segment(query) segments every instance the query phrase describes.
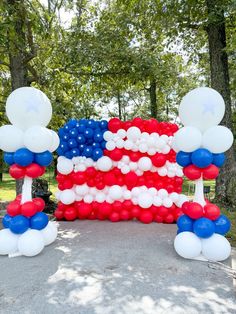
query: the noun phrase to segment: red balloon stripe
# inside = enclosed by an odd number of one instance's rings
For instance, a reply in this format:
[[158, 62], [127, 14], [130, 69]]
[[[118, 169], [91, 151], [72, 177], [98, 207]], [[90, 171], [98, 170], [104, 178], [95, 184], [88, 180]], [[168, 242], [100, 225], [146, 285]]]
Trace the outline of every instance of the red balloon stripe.
[[196, 180], [201, 178], [201, 176], [202, 176], [204, 180], [211, 180], [216, 179], [219, 173], [219, 168], [213, 164], [212, 164], [207, 167], [203, 168], [199, 168], [194, 165], [190, 165], [183, 168], [183, 172], [186, 177], [190, 180]]
[[43, 211], [44, 207], [45, 209], [45, 204], [44, 200], [40, 198], [36, 198], [32, 199], [32, 201], [25, 202], [24, 204], [21, 204], [21, 195], [18, 195], [16, 199], [8, 204], [7, 207], [7, 214], [13, 217], [17, 215], [23, 215], [27, 217], [31, 217], [35, 215], [38, 212]]
[[108, 124], [108, 128], [111, 132], [116, 133], [119, 129], [123, 129], [127, 130], [131, 127], [134, 126], [138, 127], [141, 131], [142, 132], [146, 132], [150, 134], [154, 132], [156, 132], [160, 135], [164, 134], [168, 136], [173, 136], [175, 132], [177, 132], [179, 128], [177, 124], [175, 124], [167, 122], [158, 122], [156, 119], [152, 118], [148, 120], [145, 120], [141, 118], [137, 117], [133, 119], [134, 120], [124, 122], [117, 118], [113, 118], [109, 120]]
[[179, 193], [182, 191], [182, 187], [183, 179], [176, 176], [172, 178], [159, 176], [158, 173], [154, 173], [149, 171], [145, 172], [139, 177], [135, 172], [131, 171], [127, 174], [122, 174], [120, 169], [116, 167], [107, 173], [97, 170], [93, 167], [88, 167], [86, 171], [80, 172], [73, 172], [68, 175], [63, 175], [59, 173], [56, 177], [58, 183], [58, 187], [60, 190], [71, 189], [75, 185], [81, 185], [86, 183], [90, 187], [95, 187], [99, 190], [105, 189], [105, 186], [110, 186], [117, 185], [122, 186], [126, 185], [129, 190], [135, 187], [144, 186], [149, 188], [153, 187], [158, 190], [162, 189], [166, 189], [168, 193], [176, 192]]
[[112, 204], [105, 202], [101, 203], [93, 202], [89, 204], [82, 201], [73, 203], [69, 205], [65, 205], [60, 202], [58, 203], [58, 207], [54, 213], [55, 217], [59, 220], [65, 219], [67, 220], [84, 219], [88, 219], [92, 220], [96, 219], [101, 220], [109, 220], [113, 222], [129, 220], [136, 219], [144, 223], [158, 222], [171, 223], [175, 222], [179, 216], [183, 214], [182, 210], [175, 205], [173, 205], [169, 208], [162, 206], [158, 207], [156, 206], [152, 206], [148, 209], [143, 209], [137, 205], [133, 205], [133, 203], [129, 200], [123, 201], [125, 202], [116, 201]]
[[104, 151], [104, 155], [110, 157], [112, 160], [117, 161], [121, 160], [124, 155], [128, 156], [132, 162], [138, 162], [140, 158], [145, 157], [149, 157], [151, 160], [154, 166], [159, 167], [161, 167], [165, 165], [166, 161], [175, 162], [176, 162], [176, 154], [174, 150], [169, 150], [171, 151], [167, 154], [157, 153], [155, 155], [151, 156], [146, 153], [142, 153], [138, 151], [134, 152], [130, 150], [116, 148], [111, 151], [105, 150]]
[[186, 215], [193, 219], [198, 219], [202, 217], [204, 217], [214, 221], [215, 220], [219, 218], [220, 214], [220, 209], [217, 205], [213, 204], [206, 200], [206, 204], [205, 206], [201, 206], [199, 203], [195, 202], [185, 202], [182, 206], [182, 212]]
[[25, 167], [23, 167], [16, 164], [11, 165], [9, 169], [9, 174], [15, 179], [22, 179], [26, 176], [30, 177], [31, 178], [36, 178], [43, 175], [45, 172], [45, 170], [46, 168], [35, 163], [33, 163]]

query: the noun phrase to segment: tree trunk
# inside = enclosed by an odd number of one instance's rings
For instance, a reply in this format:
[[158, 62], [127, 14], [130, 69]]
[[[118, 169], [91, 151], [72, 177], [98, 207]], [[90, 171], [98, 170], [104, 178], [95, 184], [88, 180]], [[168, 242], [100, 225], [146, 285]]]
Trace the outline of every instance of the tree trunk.
[[[25, 86], [29, 85], [27, 78], [27, 65], [25, 61], [26, 50], [27, 48], [26, 37], [24, 29], [25, 28], [26, 14], [24, 7], [24, 0], [8, 0], [9, 10], [9, 14], [12, 18], [14, 24], [13, 28], [14, 34], [8, 34], [9, 57], [10, 63], [11, 82], [12, 90]], [[16, 180], [16, 193], [17, 195], [21, 193], [23, 181], [21, 180]]]
[[121, 98], [119, 90], [118, 91], [117, 95], [118, 107], [118, 111], [119, 119], [123, 120], [122, 119], [122, 105]]
[[[208, 24], [207, 29], [209, 48], [211, 79], [211, 86], [219, 92], [223, 96], [225, 103], [225, 114], [221, 124], [222, 124], [231, 129], [232, 129], [232, 116], [231, 101], [229, 81], [228, 58], [226, 50], [226, 37], [224, 13], [222, 9], [222, 4], [221, 0], [206, 0], [206, 3], [208, 11]], [[236, 180], [236, 166], [233, 147], [226, 153], [227, 159], [225, 164], [221, 169], [220, 173], [216, 181], [216, 198], [221, 202], [230, 204], [231, 206], [235, 206], [235, 198], [230, 194], [235, 194]]]
[[3, 153], [4, 152], [0, 151], [0, 182], [4, 181], [3, 180]]
[[149, 92], [150, 96], [150, 105], [151, 117], [155, 118], [156, 119], [158, 114], [157, 111], [157, 103], [156, 86], [156, 81], [153, 79], [150, 84]]

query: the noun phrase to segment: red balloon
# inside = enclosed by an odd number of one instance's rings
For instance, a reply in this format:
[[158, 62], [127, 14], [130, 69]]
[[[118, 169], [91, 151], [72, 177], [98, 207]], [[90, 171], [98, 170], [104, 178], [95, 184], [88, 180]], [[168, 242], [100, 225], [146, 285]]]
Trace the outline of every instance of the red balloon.
[[33, 201], [28, 201], [30, 202], [25, 202], [25, 203], [21, 205], [21, 214], [27, 217], [31, 217], [35, 215], [37, 212], [37, 207]]
[[211, 220], [215, 220], [219, 218], [220, 214], [220, 208], [214, 204], [208, 204], [204, 206], [204, 217], [205, 217]]
[[160, 153], [159, 153], [155, 154], [155, 155], [151, 157], [152, 162], [155, 167], [161, 167], [165, 165], [166, 161], [167, 160], [165, 155]]
[[183, 167], [183, 172], [186, 177], [190, 180], [196, 180], [200, 178], [202, 173], [201, 169], [197, 167], [194, 165], [190, 165], [188, 166], [184, 168]]
[[122, 123], [119, 118], [111, 118], [108, 123], [108, 128], [111, 132], [116, 133], [121, 127], [122, 129]]
[[90, 215], [92, 211], [92, 207], [91, 204], [84, 203], [80, 203], [82, 204], [79, 204], [77, 208], [78, 214], [78, 218], [86, 218]]
[[45, 206], [45, 201], [41, 198], [35, 198], [32, 200], [36, 207], [38, 212], [40, 212], [44, 210]]
[[112, 222], [116, 222], [120, 221], [120, 215], [116, 212], [112, 212], [110, 216], [109, 217], [110, 221]]
[[67, 179], [66, 180], [65, 179], [63, 183], [62, 186], [63, 184], [63, 189], [71, 189], [73, 187], [74, 183], [71, 181], [73, 180]]
[[157, 209], [157, 214], [162, 217], [164, 217], [168, 215], [168, 209], [166, 207], [162, 206], [161, 206], [157, 208], [158, 210]]
[[131, 171], [125, 175], [125, 179], [124, 179], [126, 186], [127, 184], [128, 189], [131, 189], [136, 186], [136, 185], [138, 178], [137, 174], [135, 172]]
[[141, 212], [140, 208], [137, 206], [133, 206], [132, 211], [131, 209], [131, 214], [133, 218], [138, 218]]
[[158, 207], [157, 207], [153, 205], [148, 209], [152, 212], [153, 215], [157, 214], [158, 210]]
[[219, 168], [212, 164], [207, 167], [203, 169], [203, 179], [208, 180], [212, 180], [216, 178], [219, 174]]
[[133, 152], [131, 151], [129, 155], [131, 161], [133, 162], [137, 162], [141, 157], [140, 153], [138, 152]]
[[187, 201], [183, 203], [182, 206], [182, 210], [185, 214], [188, 210], [188, 207], [190, 203], [190, 202]]
[[81, 185], [85, 183], [86, 181], [86, 177], [85, 172], [75, 172], [77, 173], [73, 173], [73, 180], [74, 184], [79, 185]]
[[140, 214], [139, 219], [142, 223], [148, 224], [152, 222], [153, 220], [153, 213], [152, 215], [151, 211], [147, 210], [142, 210]]
[[112, 210], [111, 204], [110, 204], [106, 202], [102, 202], [104, 203], [100, 204], [99, 208], [99, 212], [102, 216], [107, 217], [109, 216]]
[[123, 209], [122, 211], [121, 209], [120, 215], [120, 219], [126, 221], [124, 220], [129, 220], [131, 217], [129, 211], [125, 209]]
[[14, 201], [10, 203], [7, 206], [7, 213], [11, 216], [15, 216], [20, 214], [21, 213], [20, 209], [21, 205], [20, 207], [20, 202], [18, 201]]
[[168, 214], [168, 215], [164, 217], [164, 222], [167, 223], [173, 223], [174, 221], [174, 215], [170, 214]]
[[203, 208], [199, 203], [195, 202], [191, 202], [188, 204], [187, 211], [186, 209], [185, 214], [189, 216], [190, 218], [195, 219], [201, 218], [203, 215]]
[[115, 185], [117, 181], [117, 178], [114, 173], [110, 172], [108, 174], [107, 172], [104, 176], [104, 184], [110, 186]]
[[64, 215], [65, 219], [69, 221], [72, 221], [76, 219], [77, 217], [77, 212], [75, 208], [73, 207], [69, 207], [65, 210]]
[[42, 175], [44, 170], [41, 166], [35, 163], [34, 163], [30, 164], [30, 165], [26, 167], [26, 175], [31, 178], [36, 178]]
[[115, 201], [112, 205], [114, 213], [115, 212], [120, 212], [122, 210], [123, 206], [121, 202], [119, 201]]
[[132, 125], [138, 127], [139, 128], [143, 126], [143, 119], [139, 117], [135, 117], [132, 121]]
[[15, 200], [20, 201], [21, 201], [22, 197], [22, 194], [18, 194], [15, 199]]
[[132, 201], [130, 200], [125, 200], [123, 203], [123, 208], [126, 210], [130, 211], [132, 209], [133, 205]]
[[89, 216], [88, 217], [89, 220], [95, 220], [96, 219], [96, 215], [95, 212], [91, 212]]
[[154, 221], [158, 223], [162, 223], [163, 221], [163, 217], [158, 215], [159, 214], [155, 215], [154, 220]]
[[16, 164], [14, 164], [10, 166], [9, 173], [14, 179], [20, 179], [24, 178], [25, 174], [25, 168], [20, 166]]
[[62, 220], [64, 217], [64, 211], [60, 209], [56, 209], [54, 213], [54, 215], [57, 220]]
[[123, 155], [122, 150], [118, 149], [120, 148], [116, 148], [110, 152], [110, 158], [115, 161], [120, 161]]

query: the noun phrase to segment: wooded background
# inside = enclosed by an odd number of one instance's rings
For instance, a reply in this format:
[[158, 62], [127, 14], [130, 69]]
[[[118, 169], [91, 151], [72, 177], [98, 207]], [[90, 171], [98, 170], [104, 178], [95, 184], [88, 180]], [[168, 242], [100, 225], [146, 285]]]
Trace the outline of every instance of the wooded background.
[[[46, 93], [52, 103], [54, 115], [49, 127], [56, 130], [70, 118], [118, 116], [124, 121], [138, 115], [144, 118], [153, 117], [162, 120], [176, 120], [178, 106], [182, 97], [191, 89], [200, 86], [210, 86], [221, 92], [226, 104], [226, 113], [222, 123], [233, 130], [235, 129], [236, 69], [236, 0], [189, 0], [183, 1], [165, 0], [104, 0], [98, 1], [76, 0], [1, 0], [0, 5], [0, 115], [1, 125], [7, 123], [5, 112], [5, 101], [11, 91], [22, 86], [34, 86]], [[236, 207], [236, 174], [235, 151], [233, 147], [227, 154], [228, 160], [217, 179], [216, 194], [218, 200]]]

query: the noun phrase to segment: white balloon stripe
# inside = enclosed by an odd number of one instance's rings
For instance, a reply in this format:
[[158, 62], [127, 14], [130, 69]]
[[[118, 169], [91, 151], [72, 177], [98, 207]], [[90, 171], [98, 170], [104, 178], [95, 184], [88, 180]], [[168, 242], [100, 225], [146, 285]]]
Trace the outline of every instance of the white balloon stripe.
[[152, 163], [150, 157], [144, 157], [140, 158], [138, 162], [131, 162], [129, 156], [124, 155], [120, 161], [114, 161], [110, 158], [106, 156], [101, 157], [97, 162], [93, 161], [91, 158], [81, 157], [75, 157], [71, 160], [61, 156], [58, 158], [57, 169], [60, 173], [65, 175], [69, 174], [73, 172], [84, 171], [89, 167], [93, 167], [97, 170], [107, 172], [116, 167], [121, 170], [121, 173], [126, 174], [133, 170], [138, 176], [144, 175], [142, 174], [147, 171], [156, 172], [162, 177], [167, 177], [171, 178], [178, 177], [182, 177], [183, 173], [182, 168], [176, 163], [171, 162], [167, 161], [163, 167], [155, 167]]
[[120, 129], [117, 133], [113, 133], [110, 131], [106, 131], [104, 134], [104, 138], [107, 142], [106, 145], [106, 149], [110, 151], [114, 150], [116, 148], [129, 150], [135, 152], [147, 153], [147, 155], [152, 156], [157, 153], [168, 154], [172, 147], [173, 136], [159, 135], [156, 131], [150, 134], [146, 132], [141, 132], [139, 128], [135, 127], [130, 127], [127, 131]]
[[138, 205], [143, 208], [150, 208], [152, 205], [157, 206], [163, 206], [169, 208], [174, 204], [180, 208], [184, 202], [188, 201], [187, 196], [175, 192], [169, 193], [164, 189], [157, 190], [156, 188], [148, 188], [145, 186], [135, 187], [130, 190], [125, 186], [114, 185], [110, 187], [106, 186], [104, 189], [100, 190], [95, 187], [90, 187], [86, 184], [82, 185], [76, 185], [71, 189], [67, 189], [62, 191], [58, 190], [56, 194], [56, 198], [64, 204], [67, 205], [73, 204], [76, 201], [82, 201], [82, 200], [86, 203], [91, 203], [95, 201], [99, 203], [107, 202], [111, 204], [118, 200], [121, 201], [130, 200], [134, 205]]

